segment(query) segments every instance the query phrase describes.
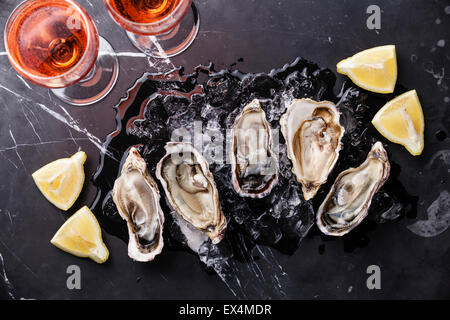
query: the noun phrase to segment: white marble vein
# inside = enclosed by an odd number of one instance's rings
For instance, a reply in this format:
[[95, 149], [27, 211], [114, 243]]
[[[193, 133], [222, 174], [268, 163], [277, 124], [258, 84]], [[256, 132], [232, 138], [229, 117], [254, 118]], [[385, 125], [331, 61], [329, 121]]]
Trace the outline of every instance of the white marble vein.
[[15, 299], [15, 297], [13, 293], [13, 288], [8, 278], [6, 273], [6, 269], [3, 257], [1, 253], [0, 254], [0, 278], [5, 285], [8, 291], [7, 292], [8, 297], [11, 299]]
[[24, 266], [24, 268], [28, 271], [37, 279], [39, 279], [38, 275], [18, 256], [15, 252], [0, 239], [0, 242], [10, 253], [20, 264]]
[[40, 103], [36, 103], [41, 109], [49, 114], [59, 121], [62, 122], [71, 128], [85, 135], [89, 140], [92, 143], [103, 153], [115, 160], [118, 161], [114, 156], [103, 144], [99, 138], [95, 136], [91, 133], [85, 128], [80, 127], [79, 125], [67, 111], [63, 106], [58, 106], [62, 109], [66, 116], [58, 113], [52, 110], [46, 106]]
[[22, 107], [23, 114], [25, 117], [27, 121], [31, 127], [34, 133], [40, 142], [42, 142], [42, 140], [40, 136], [37, 132], [35, 127], [31, 120], [29, 118], [26, 112], [25, 111], [23, 104]]
[[12, 216], [9, 210], [7, 209], [4, 210], [0, 209], [0, 213], [4, 213], [5, 216], [9, 218], [8, 219], [11, 225], [13, 224], [13, 221]]
[[60, 143], [64, 143], [68, 141], [73, 141], [78, 145], [75, 141], [91, 141], [87, 138], [74, 138], [73, 135], [69, 138], [66, 138], [58, 140], [47, 141], [43, 141], [36, 143], [24, 143], [16, 144], [13, 146], [2, 148], [0, 150], [0, 155], [1, 153], [2, 152], [9, 151], [13, 150], [14, 151], [21, 147], [33, 147], [43, 145], [56, 144]]
[[12, 140], [14, 144], [14, 150], [21, 163], [24, 170], [26, 171], [26, 168], [22, 158], [17, 148], [17, 143], [15, 138], [11, 130], [11, 127], [9, 127], [9, 133]]
[[156, 58], [148, 56], [148, 62], [150, 66], [158, 70], [158, 72], [167, 72], [172, 70], [175, 69], [175, 66], [170, 59], [165, 53], [165, 52], [159, 43], [156, 36], [150, 36], [151, 40], [157, 49], [162, 58]]
[[[21, 94], [14, 91], [0, 84], [0, 88], [16, 96], [19, 100], [28, 102], [38, 106], [42, 110], [72, 129], [85, 135], [91, 143], [95, 145], [100, 151], [115, 160], [118, 161], [114, 156], [113, 153], [106, 149], [101, 140], [97, 137], [91, 133], [85, 128], [80, 126], [77, 122], [68, 112], [64, 107], [57, 105], [62, 110], [64, 114], [59, 113], [53, 110], [41, 103], [35, 103]], [[12, 139], [14, 143], [14, 148], [18, 145], [10, 129], [10, 134]], [[23, 163], [22, 159], [17, 151], [17, 155], [21, 162]], [[75, 139], [72, 140], [75, 141]]]
[[18, 169], [18, 166], [9, 158], [4, 155], [1, 151], [0, 149], [0, 155], [2, 155], [11, 165], [15, 167], [15, 169]]
[[116, 55], [119, 57], [132, 57], [147, 58], [147, 55], [143, 53], [139, 52], [116, 52]]

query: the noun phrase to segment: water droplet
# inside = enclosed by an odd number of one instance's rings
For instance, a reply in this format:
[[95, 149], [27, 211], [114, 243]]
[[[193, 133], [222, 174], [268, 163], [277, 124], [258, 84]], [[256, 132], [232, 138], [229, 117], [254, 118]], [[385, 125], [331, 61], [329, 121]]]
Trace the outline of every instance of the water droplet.
[[437, 25], [441, 24], [441, 20], [438, 18], [436, 18], [435, 22]]
[[446, 14], [450, 15], [450, 6], [446, 6], [444, 10]]
[[450, 97], [446, 96], [445, 98], [444, 96], [444, 101], [445, 103], [449, 103], [450, 101]]
[[447, 138], [447, 135], [445, 131], [441, 130], [440, 130], [436, 132], [435, 135], [438, 141], [442, 142], [443, 141]]
[[445, 47], [445, 40], [441, 40], [443, 39], [439, 40], [437, 43], [437, 46], [442, 48]]

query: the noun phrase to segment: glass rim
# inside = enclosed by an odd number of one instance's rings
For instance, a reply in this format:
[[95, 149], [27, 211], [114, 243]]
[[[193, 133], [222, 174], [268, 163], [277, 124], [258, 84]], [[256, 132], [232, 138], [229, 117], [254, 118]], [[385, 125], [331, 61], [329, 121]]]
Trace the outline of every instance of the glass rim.
[[183, 5], [191, 4], [193, 0], [180, 0], [180, 1], [173, 11], [169, 15], [162, 19], [154, 22], [148, 23], [141, 23], [135, 22], [126, 18], [125, 18], [121, 15], [111, 6], [110, 1], [111, 0], [103, 0], [104, 3], [109, 11], [116, 13], [116, 16], [121, 20], [134, 26], [141, 27], [147, 27], [156, 26], [160, 25], [169, 20], [178, 12]]
[[[89, 22], [94, 27], [96, 36], [98, 37], [98, 31], [94, 22], [85, 9], [75, 1], [71, 0], [57, 0], [63, 2], [68, 3], [79, 12], [88, 30], [87, 35], [87, 40], [86, 49], [81, 58], [73, 67], [64, 73], [56, 76], [49, 77], [36, 75], [23, 69], [21, 65], [11, 53], [8, 44], [8, 32], [10, 29], [11, 24], [23, 10], [28, 3], [38, 3], [43, 1], [41, 0], [24, 0], [13, 10], [8, 19], [4, 31], [4, 40], [5, 50], [12, 65], [29, 80], [35, 83], [39, 80], [55, 80], [63, 78], [70, 74], [86, 60], [88, 48], [91, 46], [93, 41], [89, 26]], [[87, 71], [83, 73], [82, 77], [78, 81], [82, 79], [87, 75], [94, 65], [97, 58], [94, 61]], [[40, 86], [48, 87], [47, 85], [39, 83]], [[72, 81], [69, 85], [77, 82]], [[47, 2], [51, 2], [51, 0], [46, 0]], [[98, 47], [97, 49], [97, 55], [98, 57]], [[57, 88], [52, 86], [51, 88]], [[66, 87], [66, 85], [61, 87]]]

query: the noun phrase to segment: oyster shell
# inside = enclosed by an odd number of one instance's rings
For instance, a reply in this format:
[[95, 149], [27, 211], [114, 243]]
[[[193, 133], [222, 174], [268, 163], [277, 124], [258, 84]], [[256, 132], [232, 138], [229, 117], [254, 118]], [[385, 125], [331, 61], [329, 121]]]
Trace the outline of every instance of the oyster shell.
[[348, 169], [339, 174], [329, 193], [320, 207], [317, 214], [317, 225], [322, 232], [328, 235], [341, 236], [349, 232], [358, 225], [367, 215], [373, 196], [389, 177], [390, 167], [386, 151], [380, 142], [376, 142], [369, 153], [367, 159], [359, 167]]
[[156, 183], [148, 172], [145, 160], [141, 156], [136, 148], [132, 147], [122, 167], [120, 177], [115, 180], [113, 191], [113, 200], [121, 217], [126, 220], [129, 234], [128, 253], [132, 259], [143, 262], [153, 260], [155, 256], [161, 252], [163, 247], [163, 239], [162, 235], [164, 220], [164, 215], [159, 203], [160, 199], [159, 191]]
[[340, 114], [332, 102], [325, 101], [319, 102], [309, 99], [294, 99], [284, 115], [282, 116], [280, 121], [282, 133], [286, 141], [287, 149], [287, 154], [292, 163], [292, 170], [298, 181], [302, 184], [302, 188], [305, 200], [313, 198], [322, 184], [326, 182], [327, 178], [337, 161], [342, 146], [341, 141], [344, 131], [344, 127], [340, 125], [339, 120]]
[[166, 151], [166, 155], [161, 159], [157, 166], [156, 175], [164, 188], [167, 200], [172, 209], [193, 226], [197, 229], [207, 234], [214, 244], [219, 243], [223, 238], [227, 223], [220, 206], [217, 189], [208, 164], [201, 154], [195, 149], [191, 143], [177, 142], [168, 142], [165, 147]]
[[255, 198], [261, 198], [269, 194], [278, 181], [278, 161], [272, 151], [272, 135], [270, 126], [266, 119], [265, 113], [262, 109], [258, 99], [255, 99], [247, 105], [237, 117], [232, 128], [232, 143], [230, 160], [232, 169], [232, 184], [235, 191], [241, 196]]

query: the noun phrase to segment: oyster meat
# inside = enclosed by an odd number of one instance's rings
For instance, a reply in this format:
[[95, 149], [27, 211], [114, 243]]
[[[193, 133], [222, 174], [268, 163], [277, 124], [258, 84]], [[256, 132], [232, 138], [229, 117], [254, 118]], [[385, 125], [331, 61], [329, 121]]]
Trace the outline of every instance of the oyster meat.
[[261, 198], [269, 194], [278, 181], [278, 161], [271, 149], [272, 145], [272, 135], [270, 126], [266, 119], [265, 113], [262, 109], [258, 99], [254, 99], [251, 103], [244, 107], [243, 111], [237, 116], [232, 129], [232, 142], [230, 158], [232, 173], [232, 184], [236, 192], [241, 196], [255, 198]]
[[337, 236], [341, 236], [349, 232], [358, 225], [367, 215], [373, 196], [388, 178], [390, 170], [390, 166], [386, 152], [381, 142], [376, 142], [369, 153], [367, 159], [359, 167], [348, 169], [339, 174], [330, 191], [321, 205], [317, 214], [317, 225], [322, 232], [328, 235]]
[[341, 141], [344, 131], [344, 127], [340, 125], [339, 120], [340, 114], [332, 102], [324, 101], [319, 102], [309, 99], [294, 99], [292, 103], [287, 109], [286, 113], [282, 116], [280, 121], [282, 133], [286, 141], [287, 149], [287, 155], [292, 163], [292, 170], [298, 180], [302, 185], [303, 194], [306, 201], [313, 198], [322, 184], [326, 182], [327, 178], [337, 161], [342, 146]]
[[157, 165], [156, 174], [164, 189], [167, 200], [171, 208], [185, 220], [197, 229], [205, 233], [211, 240], [215, 244], [219, 243], [223, 238], [227, 223], [220, 206], [218, 192], [208, 164], [202, 155], [195, 149], [191, 143], [179, 142], [168, 142], [165, 147], [166, 154]]
[[127, 222], [129, 236], [128, 251], [129, 256], [134, 260], [143, 262], [153, 260], [155, 256], [161, 252], [163, 247], [163, 239], [162, 235], [164, 219], [164, 215], [159, 203], [160, 197], [157, 185], [148, 172], [145, 160], [141, 156], [136, 148], [132, 147], [122, 167], [120, 177], [115, 180], [113, 191], [113, 200], [121, 217]]

